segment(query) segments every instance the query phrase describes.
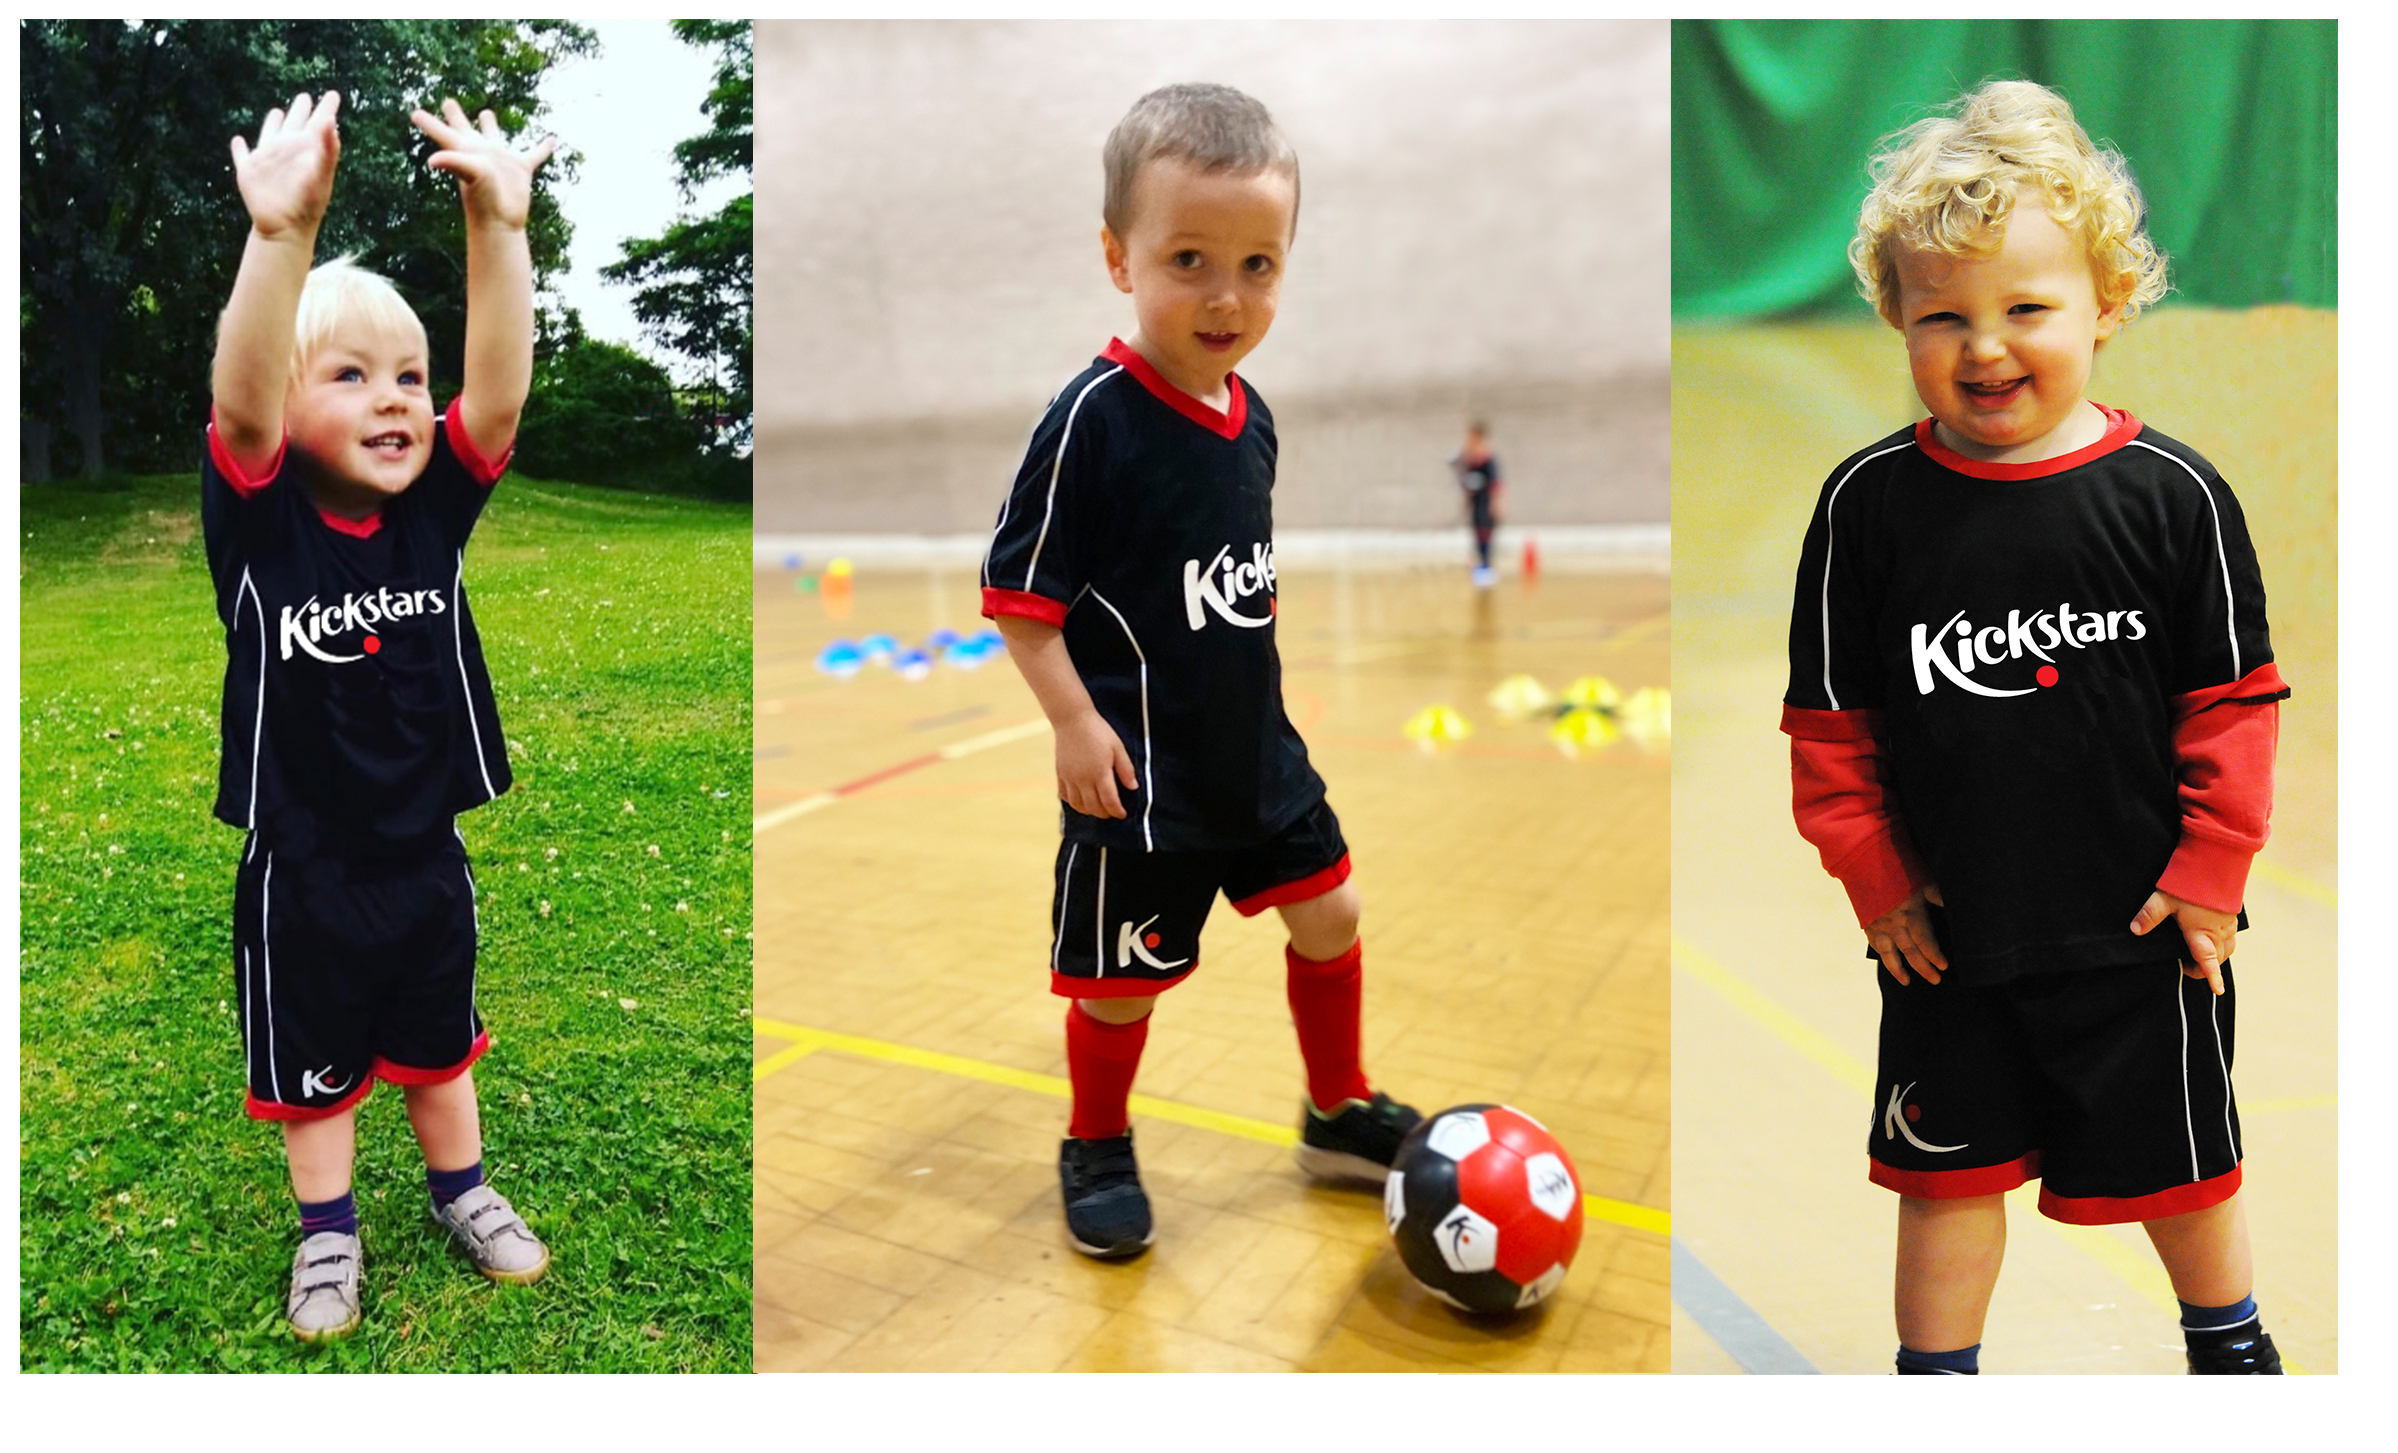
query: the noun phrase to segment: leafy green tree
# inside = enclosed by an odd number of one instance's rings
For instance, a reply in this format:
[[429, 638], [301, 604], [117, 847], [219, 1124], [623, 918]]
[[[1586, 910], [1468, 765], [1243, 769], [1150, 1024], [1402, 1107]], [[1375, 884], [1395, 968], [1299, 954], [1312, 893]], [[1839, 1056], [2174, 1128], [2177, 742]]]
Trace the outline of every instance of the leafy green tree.
[[691, 492], [704, 486], [694, 467], [703, 442], [694, 423], [678, 407], [672, 379], [662, 367], [626, 346], [583, 336], [578, 318], [568, 311], [564, 339], [539, 365], [520, 425], [513, 466], [535, 477], [667, 492]]
[[[695, 363], [706, 383], [701, 395], [710, 434], [725, 451], [744, 456], [751, 435], [752, 245], [752, 192], [745, 191], [710, 215], [680, 218], [658, 237], [624, 242], [620, 260], [603, 269], [603, 277], [635, 287], [634, 312], [653, 341]], [[719, 60], [704, 108], [710, 128], [676, 146], [678, 184], [687, 204], [704, 183], [719, 177], [749, 178], [752, 164], [753, 58], [751, 26], [745, 21], [673, 21], [674, 33], [687, 44], [716, 48]]]
[[[320, 255], [352, 254], [393, 278], [427, 324], [437, 385], [453, 387], [463, 336], [463, 225], [453, 184], [426, 171], [431, 146], [407, 124], [408, 110], [454, 95], [472, 112], [488, 107], [513, 134], [539, 114], [538, 81], [557, 60], [593, 49], [590, 32], [559, 21], [205, 21], [29, 20], [20, 22], [21, 458], [24, 479], [47, 480], [62, 445], [86, 477], [114, 467], [169, 468], [191, 463], [205, 409], [215, 318], [229, 292], [247, 221], [230, 173], [229, 138], [254, 133], [265, 110], [304, 90], [343, 92], [343, 159]], [[563, 266], [571, 229], [543, 195], [530, 223], [537, 284]]]

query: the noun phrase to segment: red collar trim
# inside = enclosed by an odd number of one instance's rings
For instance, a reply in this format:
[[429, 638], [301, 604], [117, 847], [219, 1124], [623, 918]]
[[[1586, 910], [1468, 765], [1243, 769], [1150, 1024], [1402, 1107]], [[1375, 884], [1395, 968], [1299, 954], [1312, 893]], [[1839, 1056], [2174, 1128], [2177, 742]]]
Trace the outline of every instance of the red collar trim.
[[2068, 454], [2025, 463], [2000, 463], [1969, 459], [1939, 442], [1934, 432], [1932, 419], [1923, 419], [1915, 427], [1916, 442], [1930, 459], [1955, 472], [1979, 479], [2016, 481], [2044, 477], [2077, 468], [2129, 444], [2144, 429], [2141, 422], [2128, 413], [2102, 404], [2098, 406], [2108, 419], [2108, 427], [2100, 440]]
[[1237, 375], [1226, 375], [1230, 396], [1229, 410], [1221, 412], [1183, 391], [1164, 378], [1144, 357], [1118, 339], [1112, 339], [1101, 356], [1120, 365], [1150, 392], [1186, 417], [1226, 439], [1237, 439], [1245, 426], [1247, 403], [1245, 390]]
[[382, 519], [380, 511], [361, 520], [351, 519], [326, 510], [320, 505], [315, 505], [316, 511], [325, 525], [339, 533], [362, 539], [374, 536], [380, 530]]

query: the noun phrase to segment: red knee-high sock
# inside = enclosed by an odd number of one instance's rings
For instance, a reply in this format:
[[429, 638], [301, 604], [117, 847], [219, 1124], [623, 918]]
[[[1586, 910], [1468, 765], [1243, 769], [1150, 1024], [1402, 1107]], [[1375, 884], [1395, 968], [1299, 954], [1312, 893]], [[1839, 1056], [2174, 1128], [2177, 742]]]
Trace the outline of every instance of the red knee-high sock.
[[1149, 1015], [1128, 1024], [1108, 1024], [1087, 1014], [1078, 1001], [1070, 1004], [1066, 1019], [1067, 1060], [1073, 1095], [1069, 1135], [1081, 1139], [1104, 1139], [1127, 1134], [1129, 1127], [1128, 1099], [1147, 1036]]
[[1309, 960], [1286, 944], [1287, 989], [1307, 1076], [1310, 1099], [1319, 1110], [1335, 1109], [1348, 1099], [1369, 1099], [1371, 1092], [1361, 1067], [1360, 1028], [1362, 985], [1361, 939], [1340, 956], [1326, 961]]

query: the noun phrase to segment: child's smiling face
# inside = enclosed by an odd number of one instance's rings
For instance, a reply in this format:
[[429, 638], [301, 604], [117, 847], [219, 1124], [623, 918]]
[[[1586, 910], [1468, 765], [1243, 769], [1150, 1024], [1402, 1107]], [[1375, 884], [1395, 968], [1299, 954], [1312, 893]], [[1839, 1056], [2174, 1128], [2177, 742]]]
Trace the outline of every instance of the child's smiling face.
[[2095, 441], [2096, 409], [2083, 407], [2096, 348], [2117, 330], [2122, 306], [2102, 307], [2084, 246], [2030, 199], [2012, 212], [1999, 250], [1981, 258], [1902, 249], [1895, 258], [1903, 329], [1916, 391], [1936, 421], [1941, 442], [1971, 458], [2021, 463], [2052, 457]]
[[1143, 165], [1134, 188], [1132, 217], [1123, 239], [1103, 228], [1103, 245], [1111, 279], [1133, 297], [1139, 329], [1131, 343], [1168, 381], [1192, 396], [1214, 403], [1225, 391], [1225, 378], [1265, 336], [1274, 319], [1297, 202], [1292, 178], [1272, 170], [1244, 174], [1206, 171], [1173, 157]]
[[370, 509], [405, 490], [423, 471], [431, 457], [434, 420], [423, 341], [408, 334], [355, 323], [339, 329], [310, 355], [286, 398], [285, 421], [290, 443], [313, 469], [315, 481], [329, 492], [329, 506]]

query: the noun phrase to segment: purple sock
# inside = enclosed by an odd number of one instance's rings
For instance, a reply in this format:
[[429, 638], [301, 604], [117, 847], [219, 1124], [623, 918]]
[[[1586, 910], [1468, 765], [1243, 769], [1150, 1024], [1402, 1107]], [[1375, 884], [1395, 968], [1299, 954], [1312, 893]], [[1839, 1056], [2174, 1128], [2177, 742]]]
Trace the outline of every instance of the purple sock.
[[302, 1238], [325, 1232], [336, 1232], [354, 1236], [359, 1232], [353, 1193], [346, 1191], [338, 1197], [319, 1202], [298, 1202]]
[[427, 1167], [426, 1182], [436, 1212], [445, 1209], [459, 1196], [484, 1183], [482, 1165], [479, 1161], [465, 1168], [449, 1171], [440, 1171]]

